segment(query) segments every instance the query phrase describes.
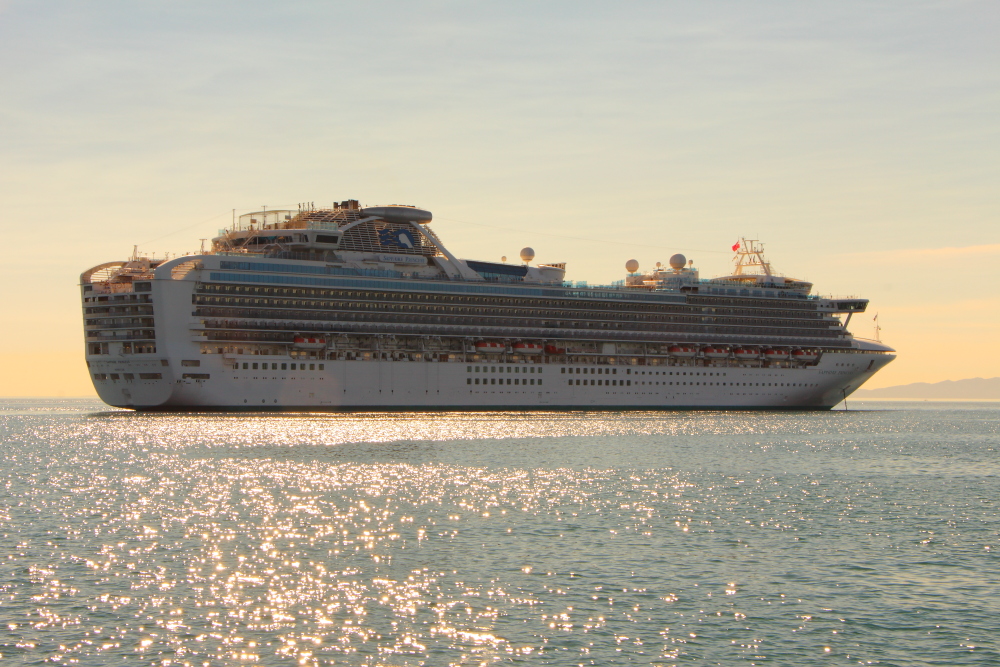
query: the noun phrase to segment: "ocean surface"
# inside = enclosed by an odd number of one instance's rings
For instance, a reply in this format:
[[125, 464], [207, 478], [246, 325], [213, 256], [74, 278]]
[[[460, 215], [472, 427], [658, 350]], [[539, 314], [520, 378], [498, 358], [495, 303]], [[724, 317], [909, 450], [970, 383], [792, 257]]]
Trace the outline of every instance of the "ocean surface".
[[850, 402], [851, 410], [812, 413], [644, 412], [329, 414], [137, 414], [108, 408], [95, 400], [0, 400], [0, 664], [293, 665], [812, 665], [1000, 665], [1000, 403]]

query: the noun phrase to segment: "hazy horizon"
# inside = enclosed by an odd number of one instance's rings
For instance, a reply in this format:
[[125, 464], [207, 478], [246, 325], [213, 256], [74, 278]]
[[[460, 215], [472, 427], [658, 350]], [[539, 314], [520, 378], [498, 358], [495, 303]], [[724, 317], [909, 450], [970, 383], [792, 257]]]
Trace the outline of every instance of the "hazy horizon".
[[728, 272], [731, 246], [740, 236], [761, 239], [777, 271], [814, 282], [818, 293], [869, 297], [869, 312], [851, 320], [854, 334], [871, 338], [877, 312], [883, 337], [900, 355], [865, 388], [1000, 375], [1000, 363], [990, 351], [1000, 327], [999, 263], [1000, 99], [1000, 8], [989, 2], [805, 5], [794, 3], [505, 3], [501, 5], [434, 2], [328, 5], [309, 2], [180, 4], [167, 2], [79, 4], [0, 0], [0, 60], [8, 94], [0, 104], [4, 127], [0, 168], [9, 231], [3, 278], [22, 289], [9, 290], [2, 334], [0, 396], [94, 396], [84, 363], [78, 275], [90, 266], [127, 256], [135, 243], [145, 253], [191, 252], [240, 211], [355, 198], [367, 204], [408, 203], [432, 210], [435, 230], [459, 257], [496, 260], [530, 244], [541, 261], [568, 261], [567, 278], [599, 284], [620, 279], [631, 257], [647, 268], [680, 250], [708, 277]]

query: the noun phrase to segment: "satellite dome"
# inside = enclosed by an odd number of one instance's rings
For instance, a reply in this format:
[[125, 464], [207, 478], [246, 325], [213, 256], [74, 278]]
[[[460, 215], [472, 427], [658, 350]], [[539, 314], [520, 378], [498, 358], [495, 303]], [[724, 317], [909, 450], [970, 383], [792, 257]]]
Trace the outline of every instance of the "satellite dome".
[[535, 255], [535, 251], [530, 247], [524, 247], [520, 252], [520, 259], [526, 263], [530, 263], [534, 259]]
[[669, 261], [670, 266], [675, 270], [680, 270], [684, 268], [687, 262], [686, 257], [682, 254], [679, 253], [672, 256]]
[[639, 267], [639, 262], [635, 259], [631, 259], [626, 262], [625, 266], [626, 270], [630, 273], [634, 273], [638, 271]]

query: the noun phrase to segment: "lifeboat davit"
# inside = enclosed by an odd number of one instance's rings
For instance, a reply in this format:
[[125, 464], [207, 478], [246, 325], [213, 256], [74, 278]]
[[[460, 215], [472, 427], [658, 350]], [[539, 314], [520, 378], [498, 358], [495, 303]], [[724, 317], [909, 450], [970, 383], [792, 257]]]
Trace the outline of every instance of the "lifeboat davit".
[[729, 357], [729, 348], [721, 346], [711, 346], [703, 349], [703, 353], [706, 358], [715, 359], [723, 359]]
[[482, 353], [490, 353], [497, 354], [505, 351], [505, 346], [501, 343], [493, 341], [477, 341], [475, 344], [476, 351]]
[[325, 338], [320, 338], [300, 336], [296, 336], [293, 340], [293, 347], [300, 349], [324, 349], [327, 345]]
[[766, 359], [774, 361], [784, 360], [788, 359], [789, 355], [788, 351], [779, 349], [769, 348], [764, 350], [764, 355]]
[[690, 346], [682, 346], [677, 345], [669, 347], [668, 351], [671, 356], [682, 358], [694, 358], [697, 354], [697, 348]]
[[544, 348], [542, 344], [532, 343], [518, 342], [513, 344], [512, 349], [514, 353], [521, 354], [541, 354]]
[[791, 355], [794, 360], [801, 362], [815, 362], [819, 357], [817, 350], [808, 350], [798, 349], [792, 351]]
[[753, 348], [734, 348], [734, 354], [737, 359], [750, 360], [759, 358], [759, 353], [757, 349]]

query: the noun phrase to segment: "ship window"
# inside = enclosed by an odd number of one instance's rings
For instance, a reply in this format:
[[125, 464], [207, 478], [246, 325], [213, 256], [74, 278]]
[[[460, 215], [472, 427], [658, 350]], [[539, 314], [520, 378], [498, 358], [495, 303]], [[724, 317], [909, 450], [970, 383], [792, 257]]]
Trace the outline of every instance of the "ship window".
[[310, 363], [309, 366], [309, 370], [315, 370], [315, 365], [314, 363]]
[[295, 364], [292, 364], [292, 369], [294, 372], [295, 368]]
[[247, 362], [243, 362], [242, 365], [242, 369], [246, 370], [247, 368], [248, 370], [248, 364]]
[[119, 375], [114, 373], [113, 373], [109, 376], [111, 380], [116, 380], [120, 379]]
[[320, 363], [318, 367], [318, 370], [323, 371], [325, 368], [325, 364]]
[[496, 372], [496, 367], [491, 367], [490, 370], [492, 372]]
[[480, 378], [476, 377], [478, 378], [475, 378], [475, 384], [480, 384]]
[[143, 380], [157, 380], [162, 378], [161, 373], [139, 373], [139, 378]]
[[566, 370], [565, 367], [563, 367], [559, 370], [561, 370], [561, 373], [565, 374]]
[[490, 384], [495, 385], [496, 383], [496, 379], [494, 378], [492, 378]]
[[537, 384], [540, 385], [542, 384], [542, 380], [540, 377], [537, 381]]
[[467, 378], [467, 384], [472, 384], [472, 378]]
[[252, 365], [252, 369], [256, 370], [257, 368], [258, 370], [258, 363], [256, 362], [255, 361]]
[[287, 365], [286, 363], [282, 363], [281, 366], [281, 370], [287, 370]]
[[572, 379], [568, 380], [568, 382], [569, 385], [573, 385], [573, 380]]
[[519, 379], [517, 378], [515, 378], [514, 383], [516, 385], [520, 384], [519, 383]]
[[535, 384], [535, 380], [533, 379], [534, 378], [530, 379], [530, 384], [533, 385]]
[[95, 380], [106, 380], [108, 376], [104, 373], [95, 373], [94, 376]]
[[467, 372], [472, 372], [472, 366], [467, 366]]

